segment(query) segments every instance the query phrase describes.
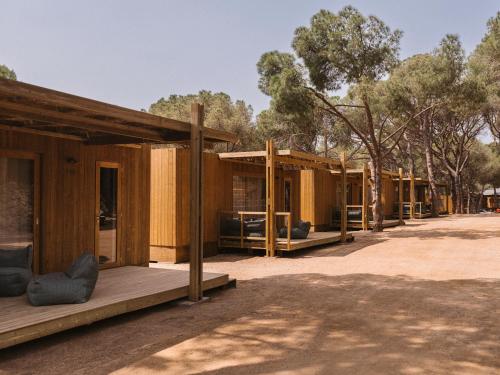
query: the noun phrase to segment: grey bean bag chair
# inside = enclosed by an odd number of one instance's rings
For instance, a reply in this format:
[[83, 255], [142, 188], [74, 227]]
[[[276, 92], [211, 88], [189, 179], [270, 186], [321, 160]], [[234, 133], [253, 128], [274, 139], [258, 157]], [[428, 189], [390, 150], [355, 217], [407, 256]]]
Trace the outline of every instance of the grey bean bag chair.
[[[291, 230], [291, 239], [307, 239], [310, 230], [311, 224], [310, 222], [299, 221], [297, 227], [292, 227]], [[287, 238], [287, 227], [285, 226], [280, 229], [279, 233], [279, 237], [282, 238]]]
[[28, 284], [32, 277], [31, 267], [33, 254], [31, 245], [27, 247], [9, 250], [5, 249], [0, 249], [0, 296], [4, 297], [11, 296], [18, 296], [24, 294]]
[[84, 303], [88, 301], [95, 287], [98, 275], [98, 264], [96, 259], [92, 254], [85, 253], [78, 258], [69, 269], [65, 272], [52, 273], [36, 277], [29, 283], [27, 290], [28, 298], [31, 304], [36, 306], [62, 304], [69, 304]]

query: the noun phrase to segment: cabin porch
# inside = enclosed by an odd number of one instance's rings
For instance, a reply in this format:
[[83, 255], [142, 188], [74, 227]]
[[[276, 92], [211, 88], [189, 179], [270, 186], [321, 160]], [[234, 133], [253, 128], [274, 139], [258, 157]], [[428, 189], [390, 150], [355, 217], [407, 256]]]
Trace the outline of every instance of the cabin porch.
[[[310, 232], [306, 239], [296, 239], [280, 238], [276, 239], [276, 243], [275, 247], [277, 252], [288, 252], [325, 245], [341, 242], [342, 238], [340, 231], [326, 231], [322, 232]], [[254, 237], [224, 236], [219, 236], [219, 248], [236, 248], [252, 250], [265, 250], [265, 237]], [[352, 233], [346, 233], [346, 240], [350, 241], [354, 239]]]
[[[26, 295], [15, 297], [0, 298], [0, 309], [2, 316], [0, 323], [0, 349], [49, 335], [72, 328], [88, 324], [122, 314], [183, 298], [188, 297], [189, 271], [173, 270], [131, 266], [102, 270], [92, 297], [87, 303], [79, 304], [44, 306], [34, 307], [28, 301]], [[230, 281], [227, 274], [209, 273], [204, 272], [203, 277], [203, 290], [209, 290], [227, 285]]]

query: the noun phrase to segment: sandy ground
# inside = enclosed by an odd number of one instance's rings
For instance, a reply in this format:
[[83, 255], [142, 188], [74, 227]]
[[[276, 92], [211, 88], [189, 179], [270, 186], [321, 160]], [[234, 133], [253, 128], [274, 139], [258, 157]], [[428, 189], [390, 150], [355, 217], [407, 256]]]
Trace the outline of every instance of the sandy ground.
[[[238, 279], [238, 288], [212, 293], [210, 301], [192, 306], [168, 304], [118, 317], [8, 349], [0, 353], [0, 374], [157, 374], [444, 374], [500, 374], [500, 215], [483, 215], [474, 217], [452, 217], [419, 221], [375, 235], [370, 233], [357, 235], [355, 243], [302, 252], [283, 258], [252, 257], [245, 255], [224, 254], [207, 260], [204, 270], [227, 273]], [[158, 265], [160, 267], [186, 269], [186, 265]]]

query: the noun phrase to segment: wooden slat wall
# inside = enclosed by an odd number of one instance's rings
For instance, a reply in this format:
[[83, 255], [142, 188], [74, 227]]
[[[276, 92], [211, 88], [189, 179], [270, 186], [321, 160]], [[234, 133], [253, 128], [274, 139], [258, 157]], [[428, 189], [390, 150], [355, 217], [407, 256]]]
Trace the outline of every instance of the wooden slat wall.
[[[122, 226], [120, 242], [122, 246], [118, 265], [147, 265], [149, 261], [149, 233], [150, 147], [134, 148], [111, 146], [86, 146], [79, 142], [7, 131], [0, 131], [0, 149], [35, 152], [41, 156], [41, 201], [40, 240], [41, 272], [49, 272], [65, 270], [84, 250], [94, 252], [95, 212], [95, 169], [96, 161], [107, 161], [119, 163], [123, 169], [121, 202], [122, 212]], [[70, 158], [77, 160], [74, 164], [66, 162]]]
[[[190, 153], [188, 149], [172, 148], [152, 149], [151, 167], [151, 259], [157, 261], [179, 262], [188, 260], [189, 234], [189, 207], [190, 185], [189, 171]], [[216, 154], [204, 153], [204, 230], [205, 256], [217, 254], [217, 214], [219, 210], [230, 210], [232, 205], [232, 163], [220, 160]]]
[[392, 219], [394, 213], [398, 213], [394, 209], [394, 205], [398, 198], [395, 193], [395, 187], [397, 183], [393, 181], [392, 176], [383, 175], [382, 182], [382, 203], [383, 205], [384, 217], [388, 219]]
[[317, 170], [302, 170], [300, 173], [300, 184], [301, 188], [300, 195], [300, 203], [302, 220], [311, 222], [313, 231], [320, 231], [328, 229], [331, 223], [332, 211], [336, 204], [336, 181], [340, 181], [340, 178], [336, 179], [329, 171]]
[[313, 230], [316, 223], [315, 210], [315, 189], [314, 170], [302, 170], [300, 173], [300, 202], [301, 216], [302, 220], [311, 222], [311, 230]]

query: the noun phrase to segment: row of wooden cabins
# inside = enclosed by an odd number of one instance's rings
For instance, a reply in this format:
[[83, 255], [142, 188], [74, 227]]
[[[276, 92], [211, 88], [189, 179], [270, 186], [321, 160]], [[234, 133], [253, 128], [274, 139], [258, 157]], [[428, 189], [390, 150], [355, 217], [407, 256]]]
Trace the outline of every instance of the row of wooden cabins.
[[[268, 141], [266, 150], [258, 151], [221, 153], [205, 152], [203, 190], [205, 201], [203, 209], [205, 256], [215, 255], [223, 249], [265, 250], [267, 255], [271, 255], [353, 239], [353, 234], [346, 231], [359, 229], [368, 230], [373, 227], [371, 208], [370, 172], [366, 164], [363, 169], [350, 169], [345, 162], [293, 150], [275, 150], [272, 141]], [[161, 262], [181, 262], [189, 260], [190, 235], [187, 229], [190, 218], [187, 208], [190, 194], [189, 179], [186, 172], [190, 157], [190, 150], [185, 148], [157, 148], [152, 150], [152, 169], [151, 198], [153, 202], [151, 214], [151, 260]], [[429, 182], [410, 174], [406, 177], [401, 169], [397, 172], [383, 171], [382, 201], [384, 216], [384, 228], [404, 224], [404, 219], [421, 219], [431, 216], [431, 203], [428, 198]], [[243, 228], [245, 220], [266, 225], [269, 221], [263, 218], [273, 218], [270, 227], [287, 229], [287, 236], [277, 237], [277, 230], [262, 229], [260, 233], [251, 235]], [[300, 221], [311, 222], [311, 232], [307, 239], [291, 239], [289, 229]], [[448, 212], [448, 196], [445, 185], [440, 185], [441, 191], [439, 213], [444, 214]], [[241, 225], [228, 234], [224, 229], [224, 224], [233, 219]]]
[[[347, 228], [357, 227], [347, 214], [349, 208], [356, 205], [359, 194], [359, 172], [349, 170], [345, 160], [335, 160], [291, 150], [276, 150], [270, 141], [264, 151], [219, 154], [204, 152], [206, 144], [237, 141], [232, 134], [203, 127], [203, 106], [193, 104], [191, 122], [183, 122], [15, 81], [0, 79], [0, 249], [31, 244], [34, 249], [34, 273], [62, 272], [84, 251], [92, 252], [98, 259], [102, 269], [95, 292], [88, 304], [36, 307], [28, 305], [25, 297], [0, 298], [0, 349], [9, 346], [105, 318], [184, 297], [197, 301], [202, 298], [204, 290], [225, 286], [232, 282], [227, 274], [203, 273], [203, 256], [215, 254], [222, 248], [262, 249], [268, 255], [353, 239]], [[252, 217], [258, 227], [264, 225], [263, 235], [257, 236], [242, 231], [235, 235], [221, 232], [221, 222], [226, 216], [243, 221]], [[190, 271], [147, 268], [150, 260], [179, 262], [189, 259]], [[291, 239], [290, 230], [299, 220], [310, 221], [312, 225], [310, 237], [301, 240]], [[367, 174], [362, 172], [362, 197], [368, 197]], [[404, 176], [389, 174], [391, 183], [404, 184]], [[403, 221], [404, 205], [402, 201], [398, 208], [398, 223]], [[361, 202], [364, 217], [368, 218], [368, 200]], [[397, 200], [388, 196], [384, 205], [391, 208]], [[279, 237], [275, 229], [287, 226], [285, 236]], [[335, 213], [338, 206], [344, 214], [339, 216]], [[165, 148], [177, 143], [183, 147]]]

